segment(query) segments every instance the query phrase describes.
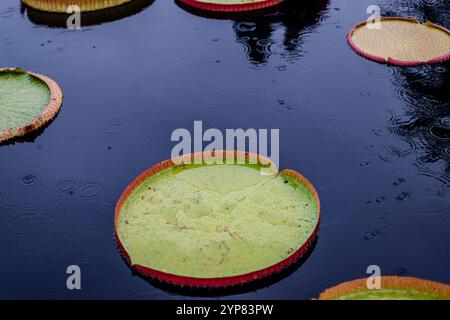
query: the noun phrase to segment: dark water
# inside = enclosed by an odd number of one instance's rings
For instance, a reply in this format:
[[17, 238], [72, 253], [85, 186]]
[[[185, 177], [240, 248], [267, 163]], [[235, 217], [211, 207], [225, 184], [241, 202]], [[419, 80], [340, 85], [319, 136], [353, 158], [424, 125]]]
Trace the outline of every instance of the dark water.
[[[132, 272], [118, 253], [113, 236], [114, 206], [123, 188], [141, 171], [171, 156], [170, 135], [175, 128], [192, 128], [194, 120], [202, 120], [205, 126], [219, 128], [280, 128], [281, 167], [298, 170], [310, 178], [318, 189], [323, 204], [321, 229], [314, 249], [301, 266], [272, 281], [221, 294], [233, 298], [279, 298], [308, 299], [318, 295], [324, 289], [342, 281], [363, 277], [368, 265], [379, 264], [383, 273], [415, 276], [450, 283], [450, 65], [446, 63], [410, 68], [389, 67], [360, 58], [346, 45], [345, 36], [352, 25], [367, 18], [366, 7], [377, 2], [385, 15], [417, 16], [449, 27], [450, 5], [448, 1], [387, 1], [377, 0], [289, 1], [286, 7], [252, 16], [220, 17], [203, 17], [187, 11], [171, 1], [142, 1], [124, 12], [105, 12], [98, 16], [90, 16], [81, 32], [58, 28], [60, 20], [20, 8], [19, 0], [2, 0], [0, 4], [0, 66], [20, 67], [49, 75], [58, 81], [64, 91], [64, 105], [58, 116], [45, 130], [18, 143], [0, 146], [0, 298], [125, 298], [136, 299], [186, 298], [186, 293], [148, 282]], [[78, 264], [82, 271], [82, 291], [66, 290], [66, 267]]]

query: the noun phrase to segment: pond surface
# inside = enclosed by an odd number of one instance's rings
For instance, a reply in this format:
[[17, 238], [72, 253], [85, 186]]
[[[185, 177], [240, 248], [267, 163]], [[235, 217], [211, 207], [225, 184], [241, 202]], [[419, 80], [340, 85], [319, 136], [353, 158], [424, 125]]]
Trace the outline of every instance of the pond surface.
[[[207, 17], [186, 9], [169, 0], [141, 1], [126, 12], [107, 12], [100, 16], [90, 16], [81, 30], [71, 31], [61, 28], [58, 18], [42, 16], [21, 6], [18, 0], [2, 0], [0, 4], [0, 66], [17, 66], [47, 75], [58, 81], [64, 92], [64, 104], [57, 118], [42, 131], [18, 143], [0, 146], [0, 298], [90, 298], [175, 299], [207, 294], [182, 291], [143, 279], [129, 268], [119, 254], [113, 236], [114, 206], [122, 190], [143, 170], [169, 157], [173, 145], [169, 137], [176, 128], [192, 129], [194, 120], [202, 120], [205, 127], [222, 129], [231, 128], [280, 129], [280, 167], [296, 170], [307, 176], [317, 188], [323, 205], [319, 237], [309, 257], [289, 273], [258, 285], [215, 293], [226, 298], [249, 299], [310, 299], [326, 288], [343, 281], [364, 277], [369, 265], [380, 265], [383, 274], [415, 276], [450, 283], [450, 63], [445, 63], [409, 68], [391, 67], [369, 61], [355, 54], [346, 43], [346, 34], [355, 23], [367, 19], [366, 8], [372, 4], [379, 4], [384, 15], [420, 17], [450, 27], [450, 2], [444, 1], [331, 0], [291, 1], [284, 7], [257, 15], [230, 17]], [[69, 291], [66, 287], [66, 267], [79, 264], [82, 271], [82, 291]]]

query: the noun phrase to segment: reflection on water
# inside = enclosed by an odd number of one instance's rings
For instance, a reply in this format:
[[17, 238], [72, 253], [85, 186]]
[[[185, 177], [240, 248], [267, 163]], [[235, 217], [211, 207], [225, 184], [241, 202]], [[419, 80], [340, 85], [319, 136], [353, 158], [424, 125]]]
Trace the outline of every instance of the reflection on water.
[[[327, 8], [328, 0], [310, 1], [294, 1], [287, 1], [281, 6], [277, 8], [277, 12], [267, 14], [248, 20], [235, 20], [233, 28], [235, 32], [237, 41], [244, 45], [248, 59], [253, 63], [258, 64], [267, 62], [272, 54], [281, 54], [288, 62], [296, 60], [302, 56], [302, 45], [306, 37], [311, 33], [324, 12]], [[283, 35], [277, 35], [281, 31]]]
[[233, 28], [236, 35], [236, 41], [240, 43], [244, 46], [246, 55], [251, 63], [255, 64], [263, 64], [269, 61], [270, 56], [274, 54], [279, 54], [285, 58], [287, 62], [292, 62], [302, 57], [302, 45], [306, 37], [313, 32], [314, 28], [321, 19], [328, 6], [329, 0], [304, 1], [292, 0], [286, 0], [282, 4], [274, 7], [252, 12], [240, 13], [224, 13], [208, 12], [190, 7], [178, 1], [177, 4], [185, 10], [193, 14], [204, 17], [214, 19], [229, 19], [234, 21]]
[[[81, 13], [81, 26], [90, 26], [118, 20], [137, 14], [152, 4], [155, 0], [135, 0], [119, 6], [101, 10], [90, 12]], [[70, 15], [65, 14], [45, 12], [37, 10], [22, 4], [21, 9], [22, 14], [26, 14], [30, 21], [37, 25], [42, 25], [54, 28], [67, 28], [67, 21]]]
[[448, 89], [450, 86], [449, 70], [450, 64], [448, 63], [431, 66], [427, 65], [419, 68], [395, 69], [394, 84], [398, 87], [396, 91], [404, 102], [405, 106], [404, 114], [400, 115], [393, 119], [392, 127], [392, 131], [414, 144], [417, 157], [417, 165], [424, 165], [442, 162], [445, 167], [445, 172], [448, 182], [450, 182], [450, 157], [448, 152], [448, 148], [450, 144], [450, 93]]
[[450, 26], [450, 19], [449, 0], [418, 0], [414, 1], [408, 0], [390, 0], [381, 6], [381, 7], [384, 12], [384, 15], [391, 16], [413, 17], [417, 18], [421, 21], [429, 21], [437, 23], [447, 28]]
[[[391, 131], [400, 136], [413, 146], [416, 165], [424, 172], [433, 176], [450, 187], [450, 98], [450, 62], [407, 68], [393, 68], [394, 75], [393, 82], [396, 87], [396, 92], [404, 103], [404, 113], [393, 117]], [[423, 21], [429, 20], [449, 28], [450, 20], [450, 1], [424, 1], [412, 2], [403, 0], [390, 3], [384, 7], [386, 15], [395, 16], [406, 16], [417, 17]]]

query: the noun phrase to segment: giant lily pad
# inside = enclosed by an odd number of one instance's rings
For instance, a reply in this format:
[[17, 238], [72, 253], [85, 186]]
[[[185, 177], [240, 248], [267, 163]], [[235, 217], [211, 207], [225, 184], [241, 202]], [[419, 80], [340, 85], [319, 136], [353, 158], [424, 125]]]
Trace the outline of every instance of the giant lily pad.
[[[116, 237], [123, 255], [131, 266], [145, 275], [175, 284], [199, 287], [221, 287], [245, 283], [264, 277], [288, 267], [302, 257], [313, 241], [319, 224], [320, 205], [317, 193], [309, 181], [295, 171], [287, 170], [269, 175], [267, 166], [260, 156], [256, 164], [241, 164], [234, 160], [219, 164], [187, 164], [175, 165], [176, 161], [168, 160], [154, 166], [138, 176], [124, 192], [117, 205], [115, 220]], [[236, 159], [248, 159], [248, 154], [237, 152]], [[235, 152], [226, 152], [226, 159], [234, 156]]]

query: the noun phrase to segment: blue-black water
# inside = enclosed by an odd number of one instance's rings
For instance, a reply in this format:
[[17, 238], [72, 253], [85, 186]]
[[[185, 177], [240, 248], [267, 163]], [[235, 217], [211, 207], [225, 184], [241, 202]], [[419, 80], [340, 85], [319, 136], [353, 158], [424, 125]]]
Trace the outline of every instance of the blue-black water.
[[[319, 237], [311, 254], [301, 265], [273, 281], [217, 294], [233, 298], [275, 298], [308, 299], [318, 295], [324, 289], [343, 281], [366, 276], [368, 265], [379, 265], [383, 274], [409, 275], [450, 283], [450, 64], [444, 63], [406, 68], [392, 67], [368, 61], [354, 53], [346, 43], [346, 34], [355, 23], [367, 19], [366, 8], [372, 4], [379, 4], [384, 15], [419, 17], [450, 27], [450, 5], [448, 1], [319, 0], [291, 1], [278, 9], [248, 16], [210, 17], [182, 7], [171, 1], [142, 1], [124, 12], [111, 11], [89, 16], [81, 30], [70, 31], [61, 27], [61, 19], [23, 8], [18, 0], [2, 0], [0, 4], [0, 67], [17, 66], [47, 75], [58, 81], [64, 92], [64, 104], [57, 118], [42, 131], [17, 143], [0, 146], [0, 298], [116, 298], [139, 299], [185, 298], [194, 295], [145, 280], [131, 271], [118, 252], [113, 236], [114, 206], [122, 190], [141, 171], [169, 157], [173, 144], [169, 137], [175, 128], [192, 128], [194, 120], [203, 120], [204, 126], [218, 128], [280, 128], [280, 166], [299, 171], [310, 178], [319, 191], [323, 207]], [[69, 291], [66, 287], [68, 265], [80, 265], [82, 272], [82, 290]]]

